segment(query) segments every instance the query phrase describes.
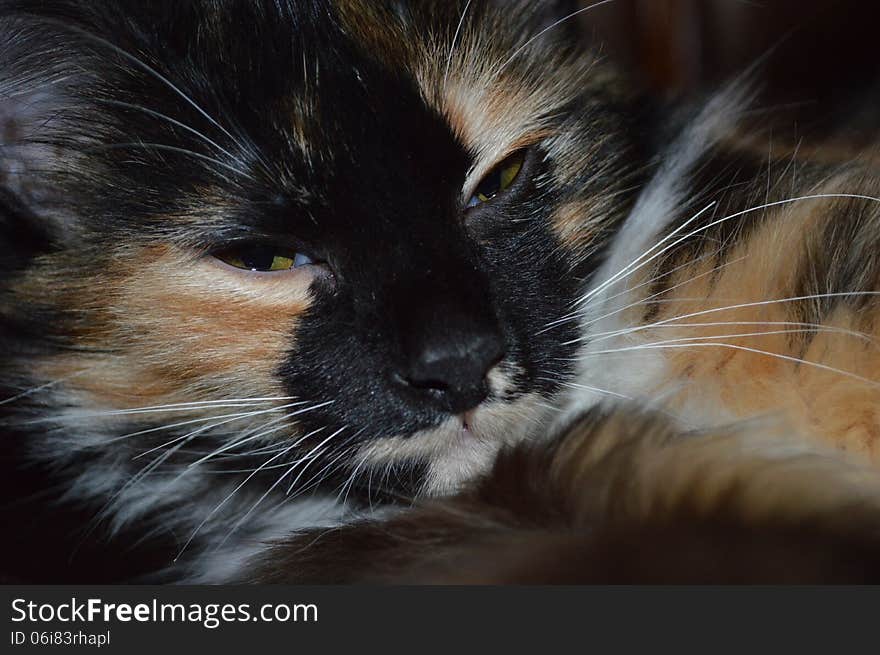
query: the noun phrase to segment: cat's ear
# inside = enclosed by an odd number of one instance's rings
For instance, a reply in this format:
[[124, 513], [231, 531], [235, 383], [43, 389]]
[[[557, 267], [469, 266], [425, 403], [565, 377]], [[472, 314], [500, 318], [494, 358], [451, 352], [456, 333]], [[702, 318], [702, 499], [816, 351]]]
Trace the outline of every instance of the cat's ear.
[[[20, 248], [38, 250], [47, 243], [49, 230], [54, 234], [61, 225], [71, 226], [73, 218], [66, 210], [71, 203], [57, 187], [55, 175], [58, 171], [76, 169], [76, 159], [84, 144], [82, 131], [73, 130], [67, 117], [80, 116], [84, 105], [73, 94], [74, 89], [91, 88], [94, 79], [85, 72], [87, 57], [81, 56], [70, 40], [54, 36], [23, 20], [10, 18], [0, 13], [0, 230], [0, 249], [10, 250], [2, 239], [21, 234]], [[49, 228], [40, 216], [57, 215], [56, 225]], [[10, 259], [0, 258], [0, 269]]]
[[4, 277], [24, 269], [32, 258], [51, 252], [54, 248], [55, 237], [49, 223], [39, 218], [23, 201], [10, 191], [0, 186], [0, 276]]

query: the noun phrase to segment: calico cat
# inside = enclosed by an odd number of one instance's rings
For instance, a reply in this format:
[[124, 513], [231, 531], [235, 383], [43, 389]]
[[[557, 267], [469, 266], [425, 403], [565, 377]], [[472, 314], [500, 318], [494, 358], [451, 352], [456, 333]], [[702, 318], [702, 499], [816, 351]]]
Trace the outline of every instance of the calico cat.
[[[473, 493], [473, 484], [539, 484], [542, 464], [505, 476], [505, 457], [547, 462], [593, 439], [581, 414], [608, 398], [636, 403], [611, 423], [623, 439], [634, 428], [652, 436], [641, 411], [650, 406], [664, 435], [703, 430], [708, 438], [670, 437], [675, 460], [690, 462], [689, 443], [712, 454], [698, 460], [722, 476], [732, 451], [749, 451], [743, 475], [766, 466], [799, 479], [778, 493], [802, 501], [815, 523], [797, 523], [798, 509], [768, 538], [780, 548], [805, 531], [820, 560], [829, 547], [854, 548], [859, 574], [874, 535], [874, 474], [833, 454], [819, 455], [821, 479], [793, 464], [809, 440], [824, 441], [871, 458], [876, 450], [873, 295], [877, 287], [875, 179], [868, 164], [835, 168], [776, 153], [774, 162], [733, 137], [749, 99], [748, 85], [736, 83], [700, 110], [658, 111], [582, 43], [570, 2], [413, 2], [344, 0], [117, 2], [1, 0], [0, 5], [0, 111], [4, 117], [0, 329], [6, 354], [1, 371], [5, 522], [18, 527], [2, 544], [7, 578], [25, 581], [209, 581], [272, 579], [354, 580], [372, 577], [368, 571], [333, 572], [364, 550], [321, 549], [313, 531], [384, 530], [421, 516], [429, 530], [435, 519], [406, 508], [411, 499]], [[852, 504], [865, 508], [840, 541], [832, 505], [802, 495], [820, 479], [836, 509]], [[761, 418], [743, 437], [713, 438], [720, 425]], [[264, 552], [267, 543], [295, 533], [319, 545], [312, 551], [299, 541]], [[566, 489], [576, 499], [590, 493], [591, 475]], [[691, 476], [687, 496], [697, 503], [701, 478]], [[793, 450], [778, 432], [803, 434]], [[637, 493], [621, 482], [619, 503]], [[406, 567], [391, 580], [429, 570]]]

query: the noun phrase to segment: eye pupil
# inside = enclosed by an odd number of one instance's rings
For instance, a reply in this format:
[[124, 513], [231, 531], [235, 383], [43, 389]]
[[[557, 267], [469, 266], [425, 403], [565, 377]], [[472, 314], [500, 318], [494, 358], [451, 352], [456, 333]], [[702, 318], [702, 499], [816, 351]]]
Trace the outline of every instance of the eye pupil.
[[239, 255], [244, 268], [254, 271], [265, 271], [272, 270], [272, 266], [275, 259], [275, 253], [268, 248], [256, 247], [241, 251]]
[[501, 172], [496, 169], [491, 172], [480, 184], [476, 192], [477, 197], [483, 202], [487, 202], [496, 196], [502, 190], [502, 183]]

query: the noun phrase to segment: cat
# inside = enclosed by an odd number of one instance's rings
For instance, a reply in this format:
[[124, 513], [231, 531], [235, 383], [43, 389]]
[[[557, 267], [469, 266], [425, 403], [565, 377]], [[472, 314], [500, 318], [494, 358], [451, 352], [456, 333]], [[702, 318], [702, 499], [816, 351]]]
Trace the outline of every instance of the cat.
[[[316, 543], [316, 580], [370, 578], [369, 571], [337, 572], [358, 553], [322, 548], [314, 536], [394, 526], [422, 515], [407, 507], [413, 498], [466, 497], [475, 486], [503, 479], [505, 457], [548, 458], [571, 435], [591, 443], [591, 416], [610, 399], [634, 404], [612, 412], [622, 439], [629, 420], [646, 435], [706, 432], [718, 451], [705, 464], [722, 472], [733, 445], [710, 434], [728, 423], [760, 423], [735, 442], [753, 454], [745, 471], [772, 465], [784, 476], [813, 440], [844, 448], [869, 461], [876, 449], [873, 300], [876, 283], [876, 190], [869, 164], [838, 168], [751, 149], [734, 135], [749, 107], [750, 87], [740, 80], [699, 109], [668, 110], [647, 100], [586, 45], [575, 26], [578, 9], [568, 2], [364, 2], [359, 0], [116, 2], [2, 0], [0, 4], [0, 111], [4, 117], [0, 329], [5, 518], [18, 527], [3, 545], [6, 578], [31, 582], [211, 582], [308, 578], [302, 538]], [[835, 509], [855, 502], [873, 517], [873, 471], [830, 451], [818, 456]], [[872, 521], [858, 521], [858, 553], [870, 550]], [[800, 478], [782, 492], [799, 497], [817, 478]], [[820, 536], [838, 533], [830, 520], [815, 528]], [[783, 524], [769, 539], [793, 542]]]

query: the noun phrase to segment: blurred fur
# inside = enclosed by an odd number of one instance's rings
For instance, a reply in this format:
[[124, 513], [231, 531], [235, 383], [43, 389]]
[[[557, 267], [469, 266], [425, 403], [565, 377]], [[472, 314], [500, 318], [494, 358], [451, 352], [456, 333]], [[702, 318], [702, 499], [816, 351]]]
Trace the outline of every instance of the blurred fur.
[[680, 433], [663, 417], [629, 408], [612, 412], [595, 410], [579, 418], [568, 432], [548, 444], [519, 446], [500, 455], [492, 470], [453, 498], [423, 502], [398, 517], [383, 521], [369, 521], [327, 530], [312, 530], [266, 551], [244, 580], [267, 583], [602, 584], [691, 583], [876, 583], [880, 577], [880, 481], [875, 470], [809, 447], [802, 441], [749, 424], [706, 432]]

